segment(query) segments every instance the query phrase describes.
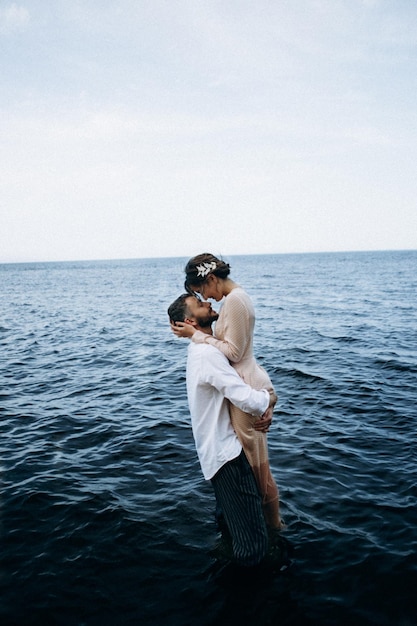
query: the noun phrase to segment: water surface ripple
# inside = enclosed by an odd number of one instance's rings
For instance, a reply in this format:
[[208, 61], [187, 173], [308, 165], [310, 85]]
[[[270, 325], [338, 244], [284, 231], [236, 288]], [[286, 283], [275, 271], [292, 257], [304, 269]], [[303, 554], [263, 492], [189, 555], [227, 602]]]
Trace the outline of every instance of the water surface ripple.
[[271, 464], [280, 489], [287, 536], [295, 546], [294, 561], [286, 572], [247, 577], [234, 570], [219, 568], [208, 553], [216, 538], [211, 487], [202, 478], [193, 443], [186, 400], [184, 369], [187, 343], [172, 336], [167, 325], [166, 307], [182, 290], [184, 259], [0, 265], [0, 375], [1, 473], [0, 528], [2, 546], [0, 622], [5, 625], [142, 624], [187, 625], [298, 624], [417, 625], [417, 465], [416, 454], [417, 320], [417, 252], [400, 252], [254, 256], [229, 258], [233, 277], [251, 293], [257, 312], [254, 352], [270, 374], [280, 398], [269, 437]]

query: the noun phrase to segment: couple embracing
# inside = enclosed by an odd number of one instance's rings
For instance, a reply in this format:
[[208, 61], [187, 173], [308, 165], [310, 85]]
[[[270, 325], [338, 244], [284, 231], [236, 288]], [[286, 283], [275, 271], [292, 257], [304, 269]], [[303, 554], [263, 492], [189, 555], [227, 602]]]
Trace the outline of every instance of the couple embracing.
[[[283, 525], [280, 515], [278, 489], [271, 472], [268, 458], [267, 435], [277, 397], [268, 374], [256, 361], [253, 355], [254, 308], [248, 294], [230, 278], [230, 265], [207, 252], [192, 258], [186, 265], [185, 293], [175, 300], [167, 310], [175, 336], [190, 338], [187, 361], [187, 393], [196, 448], [204, 477], [212, 483], [216, 498], [219, 524], [230, 541], [233, 562], [245, 566], [257, 565], [266, 559], [272, 542]], [[213, 299], [217, 302], [224, 301], [219, 314], [212, 309], [208, 299]], [[214, 336], [211, 328], [216, 321]]]

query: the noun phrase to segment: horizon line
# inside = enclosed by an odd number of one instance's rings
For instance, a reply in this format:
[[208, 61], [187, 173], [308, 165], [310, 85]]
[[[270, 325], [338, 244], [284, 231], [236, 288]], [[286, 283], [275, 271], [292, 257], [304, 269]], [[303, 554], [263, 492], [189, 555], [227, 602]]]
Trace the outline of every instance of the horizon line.
[[[164, 256], [124, 257], [92, 258], [47, 260], [40, 260], [0, 261], [0, 265], [21, 265], [38, 264], [71, 263], [117, 262], [147, 260], [172, 259], [187, 259], [196, 255], [162, 255]], [[381, 253], [386, 252], [410, 252], [417, 251], [417, 248], [385, 248], [383, 249], [357, 249], [335, 250], [302, 251], [286, 252], [252, 253], [237, 253], [221, 255], [224, 258], [229, 258], [243, 256], [280, 256], [301, 255], [333, 254]]]

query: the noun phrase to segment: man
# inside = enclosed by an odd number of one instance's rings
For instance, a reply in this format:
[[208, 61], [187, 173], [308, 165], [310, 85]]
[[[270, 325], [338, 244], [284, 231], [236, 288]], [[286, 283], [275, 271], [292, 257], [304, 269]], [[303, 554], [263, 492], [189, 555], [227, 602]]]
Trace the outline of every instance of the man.
[[[192, 428], [197, 452], [204, 477], [212, 482], [218, 506], [221, 510], [231, 537], [234, 561], [240, 565], [251, 566], [259, 564], [268, 552], [268, 534], [261, 503], [261, 499], [253, 473], [230, 421], [228, 401], [256, 417], [266, 416], [257, 422], [256, 429], [267, 430], [271, 421], [272, 409], [278, 399], [273, 391], [251, 389], [238, 375], [227, 359], [217, 348], [205, 343], [197, 344], [191, 342], [189, 346], [186, 372], [188, 401], [191, 415]], [[212, 334], [211, 325], [219, 317], [208, 302], [204, 302], [189, 294], [183, 294], [167, 309], [171, 324], [184, 321], [207, 334]]]

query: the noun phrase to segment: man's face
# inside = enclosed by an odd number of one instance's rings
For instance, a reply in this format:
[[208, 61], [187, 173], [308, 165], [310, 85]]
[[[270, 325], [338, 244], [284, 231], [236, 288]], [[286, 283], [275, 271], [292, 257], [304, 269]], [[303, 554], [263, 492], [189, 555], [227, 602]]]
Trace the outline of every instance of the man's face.
[[200, 327], [204, 328], [210, 326], [214, 321], [218, 319], [218, 313], [213, 310], [210, 303], [206, 301], [202, 301], [195, 297], [191, 296], [187, 300], [186, 304], [189, 311], [191, 319], [194, 319]]

